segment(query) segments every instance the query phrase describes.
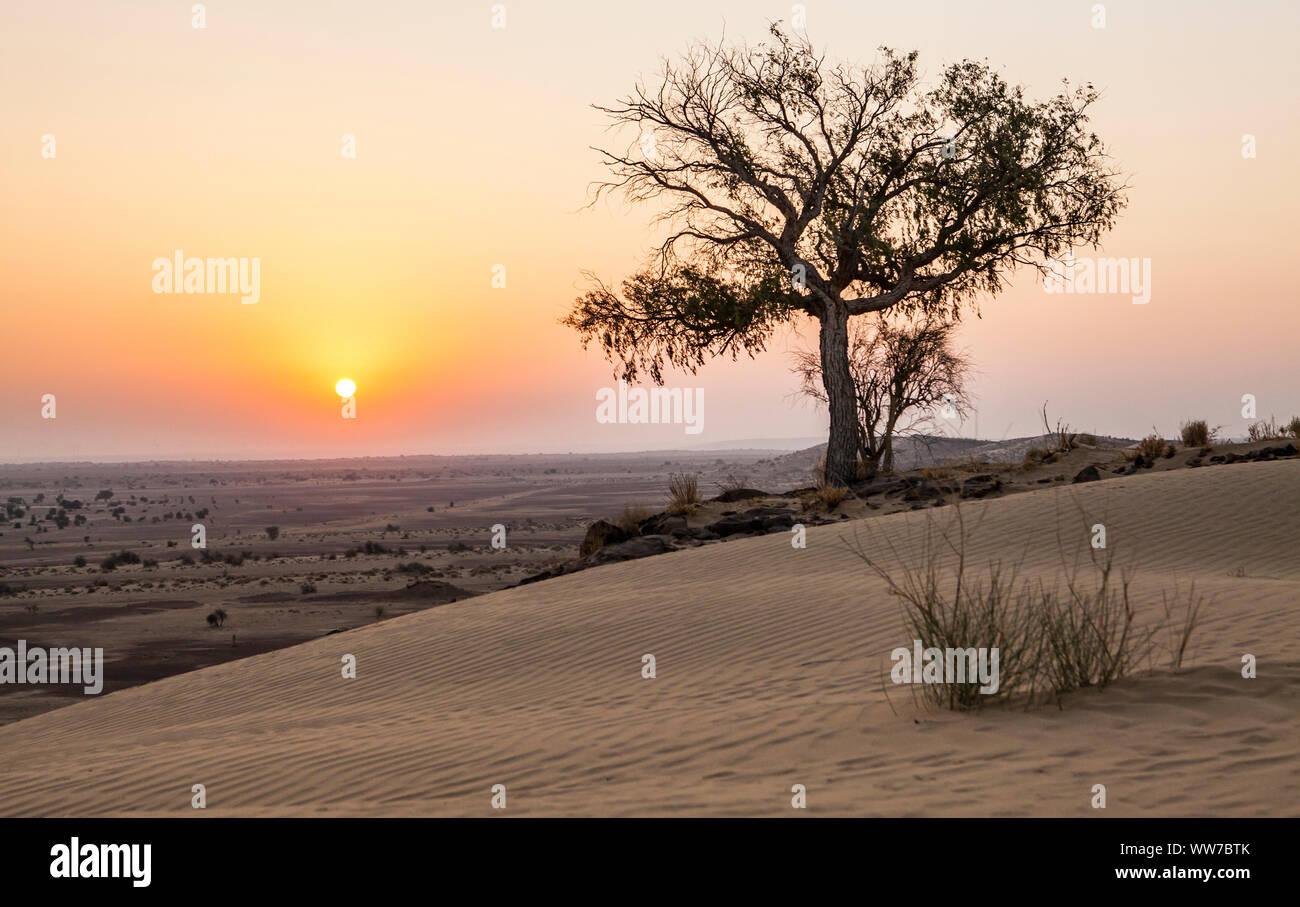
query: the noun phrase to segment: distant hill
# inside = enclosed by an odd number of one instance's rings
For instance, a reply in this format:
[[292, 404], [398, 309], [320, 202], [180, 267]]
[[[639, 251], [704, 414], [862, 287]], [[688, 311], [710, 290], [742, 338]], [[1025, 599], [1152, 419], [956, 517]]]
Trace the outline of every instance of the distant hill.
[[808, 448], [817, 444], [820, 439], [816, 437], [806, 437], [802, 438], [758, 438], [723, 441], [697, 445], [685, 449], [693, 451], [768, 450], [777, 451], [781, 450], [796, 451]]

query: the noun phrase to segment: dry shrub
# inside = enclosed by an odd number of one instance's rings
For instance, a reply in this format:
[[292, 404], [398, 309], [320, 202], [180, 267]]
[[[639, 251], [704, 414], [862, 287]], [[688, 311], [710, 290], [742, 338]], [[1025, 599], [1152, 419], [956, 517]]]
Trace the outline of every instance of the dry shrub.
[[1156, 432], [1140, 440], [1136, 451], [1137, 455], [1149, 460], [1153, 460], [1172, 455], [1173, 449], [1171, 445]]
[[833, 510], [841, 504], [847, 496], [849, 490], [839, 486], [824, 484], [816, 489], [813, 496], [814, 500], [828, 511]]
[[[920, 640], [924, 649], [998, 649], [998, 690], [987, 694], [980, 692], [980, 683], [921, 683], [920, 695], [932, 705], [953, 710], [977, 709], [994, 700], [1022, 699], [1026, 707], [1043, 700], [1059, 701], [1066, 693], [1085, 687], [1103, 688], [1151, 662], [1155, 639], [1163, 627], [1171, 633], [1170, 667], [1177, 672], [1198, 622], [1201, 603], [1193, 586], [1189, 595], [1164, 594], [1164, 623], [1138, 623], [1129, 593], [1131, 574], [1115, 570], [1113, 550], [1092, 554], [1091, 571], [1067, 568], [1063, 587], [1020, 578], [1018, 564], [1009, 567], [995, 561], [982, 576], [973, 576], [967, 565], [967, 529], [959, 505], [949, 528], [936, 532], [933, 522], [927, 523], [918, 566], [889, 567], [857, 545], [857, 554], [902, 602], [909, 640]], [[887, 539], [892, 564], [911, 564]], [[955, 565], [943, 566], [949, 555], [955, 555]], [[1182, 619], [1174, 617], [1182, 603]]]
[[[1247, 438], [1250, 442], [1273, 440], [1283, 440], [1291, 436], [1292, 427], [1284, 428], [1278, 425], [1272, 416], [1267, 420], [1259, 420], [1248, 427]], [[1291, 425], [1295, 425], [1297, 419], [1293, 419]]]
[[1055, 427], [1050, 425], [1047, 414], [1047, 404], [1045, 403], [1042, 410], [1042, 416], [1046, 433], [1046, 438], [1048, 445], [1048, 449], [1057, 452], [1068, 452], [1078, 447], [1078, 434], [1070, 431], [1070, 426], [1058, 418]]
[[697, 475], [685, 473], [674, 473], [669, 476], [668, 505], [665, 512], [671, 515], [687, 516], [693, 515], [697, 512], [700, 501]]
[[649, 509], [641, 505], [626, 505], [615, 522], [619, 528], [633, 535], [639, 534], [641, 523], [653, 515]]
[[1294, 416], [1287, 425], [1287, 430], [1295, 439], [1300, 440], [1300, 416]]
[[1185, 447], [1201, 447], [1210, 446], [1213, 433], [1205, 420], [1192, 420], [1182, 424], [1180, 428], [1181, 441]]

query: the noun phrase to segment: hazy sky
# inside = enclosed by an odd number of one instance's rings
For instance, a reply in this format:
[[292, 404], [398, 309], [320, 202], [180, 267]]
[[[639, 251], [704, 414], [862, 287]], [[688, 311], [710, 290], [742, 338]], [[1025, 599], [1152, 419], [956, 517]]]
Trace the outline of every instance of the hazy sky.
[[[191, 2], [3, 2], [0, 23], [0, 460], [113, 456], [318, 456], [438, 452], [624, 449], [824, 433], [827, 416], [794, 398], [789, 353], [808, 339], [789, 331], [756, 361], [720, 362], [669, 383], [704, 390], [704, 432], [686, 436], [681, 426], [604, 425], [595, 420], [596, 390], [613, 383], [609, 364], [558, 322], [582, 288], [585, 268], [615, 283], [636, 267], [655, 236], [648, 213], [615, 200], [584, 211], [589, 183], [604, 174], [592, 146], [607, 140], [593, 103], [613, 101], [693, 39], [761, 39], [770, 19], [791, 19], [791, 4], [742, 2], [506, 2], [506, 28], [492, 28], [492, 3], [219, 0], [206, 4], [206, 29], [192, 28]], [[969, 320], [960, 338], [978, 364], [978, 418], [961, 431], [993, 438], [1038, 432], [1041, 403], [1079, 428], [1113, 434], [1175, 433], [1181, 418], [1200, 417], [1242, 434], [1241, 395], [1255, 394], [1261, 416], [1300, 414], [1300, 309], [1294, 282], [1300, 17], [1294, 2], [1110, 2], [1100, 30], [1090, 2], [813, 2], [805, 3], [808, 35], [832, 57], [869, 63], [880, 44], [919, 51], [928, 75], [954, 59], [986, 58], [1036, 98], [1057, 91], [1061, 78], [1093, 82], [1106, 93], [1092, 123], [1130, 177], [1130, 205], [1100, 254], [1152, 260], [1151, 302], [1142, 306], [1121, 295], [1047, 295], [1031, 272]], [[155, 294], [152, 262], [179, 249], [188, 256], [260, 259], [260, 300], [244, 306], [236, 295]], [[357, 419], [342, 420], [334, 384], [342, 376], [357, 381]], [[42, 419], [42, 395], [55, 394], [57, 418]], [[492, 288], [492, 267], [505, 265], [506, 288]], [[343, 135], [355, 135], [356, 158], [341, 155]], [[1254, 135], [1258, 156], [1243, 158], [1243, 135]]]

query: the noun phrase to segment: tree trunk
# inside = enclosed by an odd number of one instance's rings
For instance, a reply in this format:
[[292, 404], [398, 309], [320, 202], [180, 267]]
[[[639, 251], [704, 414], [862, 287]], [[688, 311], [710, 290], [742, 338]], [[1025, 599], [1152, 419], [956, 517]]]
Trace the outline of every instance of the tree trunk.
[[820, 352], [823, 384], [826, 394], [830, 416], [830, 430], [825, 463], [825, 476], [827, 483], [844, 487], [856, 479], [856, 463], [859, 429], [856, 394], [849, 365], [848, 346], [848, 315], [840, 305], [828, 307], [820, 322]]

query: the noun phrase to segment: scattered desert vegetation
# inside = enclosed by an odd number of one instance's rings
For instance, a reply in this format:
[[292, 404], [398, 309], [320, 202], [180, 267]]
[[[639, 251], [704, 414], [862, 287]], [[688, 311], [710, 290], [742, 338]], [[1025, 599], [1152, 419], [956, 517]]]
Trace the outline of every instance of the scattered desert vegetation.
[[1300, 439], [1300, 416], [1295, 417], [1285, 426], [1280, 426], [1272, 416], [1267, 420], [1260, 420], [1253, 423], [1248, 427], [1247, 438], [1249, 442], [1272, 440], [1284, 440], [1290, 438]]

